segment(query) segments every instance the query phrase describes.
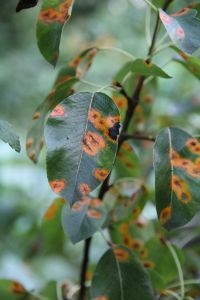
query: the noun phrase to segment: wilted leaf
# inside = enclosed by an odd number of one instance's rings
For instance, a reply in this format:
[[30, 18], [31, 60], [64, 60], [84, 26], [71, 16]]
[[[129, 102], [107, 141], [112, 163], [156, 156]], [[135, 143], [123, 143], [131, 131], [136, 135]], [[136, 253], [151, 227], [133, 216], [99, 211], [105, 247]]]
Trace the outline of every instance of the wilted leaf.
[[131, 250], [123, 246], [116, 246], [107, 251], [100, 260], [95, 270], [92, 282], [91, 290], [91, 294], [92, 300], [120, 300], [124, 299], [139, 300], [143, 299], [148, 300], [153, 300], [154, 298], [153, 293], [147, 273], [145, 269], [132, 252]]
[[60, 195], [72, 204], [86, 196], [99, 185], [108, 175], [113, 165], [117, 148], [117, 138], [119, 131], [119, 124], [120, 118], [118, 109], [112, 99], [103, 93], [88, 93], [84, 92], [75, 94], [67, 98], [56, 107], [51, 113], [46, 126], [45, 135], [47, 150], [47, 173], [50, 185], [53, 191]]
[[68, 206], [64, 207], [62, 217], [62, 222], [64, 230], [69, 236], [72, 242], [76, 243], [89, 237], [93, 235], [103, 225], [106, 216], [106, 212], [102, 201], [96, 198], [85, 197], [79, 201], [75, 202], [71, 208]]
[[11, 126], [7, 121], [1, 120], [0, 121], [0, 139], [6, 143], [8, 143], [15, 151], [20, 152], [21, 148], [19, 138], [14, 132], [11, 127]]
[[47, 61], [53, 65], [56, 65], [59, 55], [59, 48], [61, 35], [64, 23], [70, 18], [74, 0], [44, 0], [41, 10], [39, 14], [37, 26], [37, 34], [38, 46], [42, 54]]
[[32, 117], [33, 120], [30, 128], [27, 134], [26, 146], [28, 157], [36, 163], [43, 145], [44, 137], [43, 139], [44, 131], [44, 127], [48, 113], [58, 104], [64, 99], [72, 93], [72, 89], [74, 86], [90, 67], [94, 56], [97, 54], [98, 50], [97, 48], [91, 48], [84, 51], [78, 56], [68, 63], [68, 65], [62, 68], [59, 73], [53, 86], [52, 90], [42, 103], [38, 106]]
[[189, 54], [191, 54], [197, 50], [200, 46], [199, 31], [200, 33], [200, 20], [196, 17], [197, 11], [193, 9], [184, 8], [173, 15], [169, 15], [161, 9], [159, 9], [160, 17], [160, 18], [166, 29], [169, 35], [169, 36], [174, 43], [179, 48], [183, 51]]
[[38, 0], [20, 0], [17, 5], [16, 10], [16, 12], [18, 12], [22, 10], [22, 9], [26, 9], [36, 6], [38, 2]]
[[172, 128], [166, 128], [161, 131], [157, 137], [154, 149], [154, 158], [155, 176], [156, 202], [157, 210], [160, 222], [165, 228], [170, 229], [183, 225], [190, 221], [192, 218], [200, 208], [199, 194], [200, 174], [200, 142], [195, 138], [194, 138], [186, 132], [180, 129], [171, 127]]

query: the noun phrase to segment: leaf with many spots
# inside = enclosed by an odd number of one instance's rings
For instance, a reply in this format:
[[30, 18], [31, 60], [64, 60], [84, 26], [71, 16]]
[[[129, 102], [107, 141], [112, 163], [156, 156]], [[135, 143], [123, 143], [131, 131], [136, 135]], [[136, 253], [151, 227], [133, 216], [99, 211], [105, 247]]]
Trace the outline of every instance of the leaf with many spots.
[[79, 201], [75, 202], [72, 207], [66, 206], [63, 210], [62, 218], [62, 222], [64, 230], [69, 236], [72, 242], [76, 243], [89, 237], [93, 235], [96, 231], [100, 229], [104, 222], [106, 217], [106, 211], [102, 202], [102, 201], [96, 198], [84, 197]]
[[20, 0], [17, 5], [16, 10], [16, 12], [18, 12], [24, 9], [26, 9], [36, 6], [38, 2], [38, 0]]
[[147, 273], [145, 269], [132, 252], [131, 250], [123, 246], [116, 246], [107, 251], [102, 257], [99, 262], [94, 273], [91, 288], [91, 296], [92, 300], [115, 300], [128, 299], [139, 300], [143, 299], [148, 300], [153, 300], [154, 298], [153, 293]]
[[199, 194], [200, 174], [200, 142], [185, 131], [172, 127], [163, 129], [159, 134], [156, 139], [154, 150], [155, 183], [157, 212], [161, 223], [166, 229], [172, 229], [185, 224], [190, 221], [200, 208]]
[[68, 97], [56, 107], [51, 113], [48, 119], [45, 130], [45, 135], [47, 151], [47, 173], [49, 182], [51, 187], [54, 192], [60, 195], [72, 204], [86, 196], [93, 190], [103, 182], [108, 175], [113, 165], [117, 149], [117, 142], [119, 130], [120, 115], [118, 109], [112, 99], [108, 96], [102, 93], [93, 93], [81, 92]]
[[89, 48], [76, 57], [60, 70], [53, 86], [52, 90], [42, 103], [38, 106], [33, 116], [33, 120], [30, 128], [27, 135], [26, 144], [27, 153], [29, 157], [32, 161], [36, 163], [43, 145], [44, 138], [43, 137], [44, 131], [44, 127], [48, 113], [58, 104], [64, 99], [71, 94], [74, 86], [79, 80], [80, 77], [84, 76], [84, 75], [91, 65], [94, 57], [97, 54], [98, 50], [97, 48]]
[[8, 122], [4, 120], [0, 120], [0, 139], [6, 143], [8, 143], [15, 151], [20, 152], [21, 148], [19, 138], [14, 132], [11, 126]]
[[59, 55], [59, 47], [61, 35], [64, 23], [70, 18], [74, 0], [44, 0], [41, 10], [39, 14], [37, 25], [37, 36], [38, 46], [42, 54], [46, 60], [50, 63], [55, 66], [57, 62]]
[[9, 300], [40, 300], [41, 298], [30, 294], [24, 287], [22, 284], [16, 281], [5, 280], [1, 279], [0, 282], [0, 295], [2, 300], [4, 299]]
[[200, 46], [199, 31], [200, 33], [200, 20], [196, 17], [197, 13], [197, 11], [193, 9], [185, 8], [172, 15], [169, 15], [161, 9], [159, 9], [160, 18], [166, 29], [169, 36], [175, 45], [183, 51], [189, 54], [191, 54], [195, 52]]

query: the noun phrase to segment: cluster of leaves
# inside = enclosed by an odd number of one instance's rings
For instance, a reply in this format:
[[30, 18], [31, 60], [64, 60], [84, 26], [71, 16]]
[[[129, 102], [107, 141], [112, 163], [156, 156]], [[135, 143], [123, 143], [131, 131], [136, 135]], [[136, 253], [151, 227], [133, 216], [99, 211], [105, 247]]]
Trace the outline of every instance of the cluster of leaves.
[[[101, 48], [94, 47], [86, 50], [69, 62], [61, 69], [49, 94], [33, 115], [32, 125], [27, 135], [26, 147], [29, 158], [36, 163], [45, 142], [47, 153], [47, 174], [50, 186], [61, 198], [53, 203], [44, 215], [44, 221], [55, 222], [62, 218], [62, 227], [73, 243], [85, 240], [87, 244], [91, 236], [97, 231], [106, 228], [110, 235], [109, 248], [99, 261], [93, 273], [89, 293], [93, 300], [140, 299], [150, 300], [156, 297], [160, 299], [170, 299], [174, 296], [178, 299], [197, 299], [199, 292], [198, 288], [185, 289], [180, 266], [184, 259], [184, 252], [176, 246], [172, 246], [173, 233], [167, 233], [162, 227], [169, 230], [185, 225], [194, 217], [200, 207], [199, 196], [200, 170], [200, 139], [191, 135], [183, 130], [175, 127], [162, 128], [153, 139], [148, 131], [148, 119], [151, 113], [152, 95], [155, 91], [155, 82], [157, 77], [168, 79], [171, 78], [162, 68], [151, 62], [154, 53], [155, 39], [158, 26], [157, 24], [148, 57], [129, 60], [114, 77], [110, 88], [105, 91], [87, 92], [76, 92], [82, 79], [91, 66], [96, 55], [100, 52]], [[188, 69], [195, 77], [200, 78], [200, 60], [192, 55], [200, 46], [199, 30], [200, 22], [196, 15], [196, 10], [188, 7], [170, 15], [164, 11], [172, 1], [165, 2], [159, 10], [153, 1], [158, 17], [164, 25], [173, 44], [172, 48], [176, 54], [176, 61]], [[74, 0], [44, 0], [39, 15], [37, 25], [37, 37], [39, 49], [46, 60], [55, 66], [59, 56], [59, 46], [63, 25], [70, 18]], [[153, 160], [155, 176], [155, 202], [160, 223], [143, 221], [143, 210], [152, 198], [145, 179], [147, 169], [142, 170], [133, 139], [154, 142]], [[0, 281], [0, 287], [5, 299], [66, 299], [68, 294], [63, 286], [57, 287], [55, 283], [49, 283], [41, 295], [29, 292], [18, 282]], [[0, 137], [18, 151], [19, 144], [6, 128]], [[37, 1], [19, 0], [17, 11], [37, 5]], [[177, 272], [181, 283], [172, 285], [172, 282], [177, 280]], [[199, 3], [193, 3], [193, 7], [199, 7]], [[84, 282], [81, 289], [82, 294], [85, 288]], [[145, 142], [141, 149], [146, 150]]]

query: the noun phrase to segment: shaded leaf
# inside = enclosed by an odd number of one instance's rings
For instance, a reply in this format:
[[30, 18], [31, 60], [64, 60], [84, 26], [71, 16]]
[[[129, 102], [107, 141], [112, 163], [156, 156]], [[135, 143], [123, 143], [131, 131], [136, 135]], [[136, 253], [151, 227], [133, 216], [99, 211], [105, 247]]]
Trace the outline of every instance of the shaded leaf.
[[160, 18], [166, 29], [169, 35], [169, 36], [175, 45], [183, 51], [189, 54], [191, 54], [197, 50], [200, 46], [199, 31], [200, 33], [200, 20], [196, 17], [197, 11], [193, 9], [184, 8], [173, 15], [169, 15], [161, 9], [159, 9]]
[[27, 134], [26, 145], [27, 154], [31, 160], [36, 163], [38, 159], [40, 152], [43, 146], [44, 136], [44, 127], [48, 113], [58, 104], [64, 99], [72, 93], [72, 89], [77, 82], [78, 82], [80, 77], [83, 76], [88, 69], [91, 65], [93, 57], [97, 54], [98, 50], [97, 48], [91, 48], [84, 51], [78, 56], [76, 57], [60, 70], [53, 86], [52, 90], [42, 103], [38, 106], [32, 117], [33, 120], [30, 128]]
[[61, 35], [64, 23], [70, 18], [71, 13], [74, 1], [75, 0], [44, 0], [41, 10], [39, 14], [37, 25], [37, 36], [38, 46], [42, 54], [46, 60], [50, 63], [55, 66], [57, 62], [59, 55], [59, 48]]
[[185, 224], [190, 221], [199, 209], [200, 208], [199, 195], [200, 173], [200, 144], [198, 140], [183, 130], [172, 127], [163, 129], [158, 135], [155, 143], [154, 152], [155, 181], [156, 197], [156, 205], [159, 218], [162, 225], [167, 229], [171, 229]]
[[92, 300], [123, 300], [127, 299], [138, 300], [144, 299], [147, 300], [153, 300], [154, 298], [153, 293], [148, 276], [146, 271], [132, 252], [127, 248], [123, 246], [116, 246], [106, 252], [100, 260], [95, 270], [92, 282], [91, 289], [91, 294]]
[[67, 98], [58, 106], [53, 110], [48, 119], [45, 130], [45, 135], [47, 150], [47, 173], [49, 182], [52, 190], [60, 195], [68, 201], [71, 205], [75, 202], [80, 200], [84, 196], [86, 196], [99, 185], [108, 175], [113, 165], [117, 148], [117, 140], [118, 130], [115, 130], [115, 136], [111, 135], [111, 128], [115, 128], [115, 124], [119, 124], [120, 118], [118, 109], [112, 99], [103, 93], [88, 93], [84, 92], [75, 94]]
[[38, 2], [38, 0], [20, 0], [17, 5], [16, 10], [16, 12], [18, 12], [24, 9], [26, 9], [36, 6]]
[[6, 143], [8, 143], [15, 151], [20, 152], [21, 148], [19, 138], [14, 132], [12, 129], [11, 125], [6, 121], [2, 120], [0, 120], [0, 139]]
[[40, 292], [40, 295], [41, 293], [43, 299], [41, 299], [41, 300], [45, 299], [44, 300], [50, 299], [48, 300], [54, 300], [58, 299], [57, 290], [57, 283], [55, 281], [52, 281], [48, 282], [45, 286]]
[[93, 235], [96, 231], [100, 229], [104, 222], [105, 221], [106, 213], [103, 203], [99, 199], [95, 198], [85, 197], [79, 201], [75, 202], [72, 207], [68, 206], [64, 206], [62, 217], [62, 223], [64, 230], [69, 236], [72, 242], [76, 243], [89, 237]]

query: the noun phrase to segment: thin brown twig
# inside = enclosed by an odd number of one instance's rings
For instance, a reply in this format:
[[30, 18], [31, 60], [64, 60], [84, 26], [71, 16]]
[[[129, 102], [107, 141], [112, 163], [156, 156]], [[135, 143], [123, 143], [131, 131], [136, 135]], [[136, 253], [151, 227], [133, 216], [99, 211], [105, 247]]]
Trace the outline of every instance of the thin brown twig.
[[141, 140], [155, 142], [155, 137], [151, 136], [142, 135], [134, 134], [136, 135], [132, 134], [129, 134], [125, 133], [122, 135], [122, 139], [125, 140], [131, 139], [136, 140]]

